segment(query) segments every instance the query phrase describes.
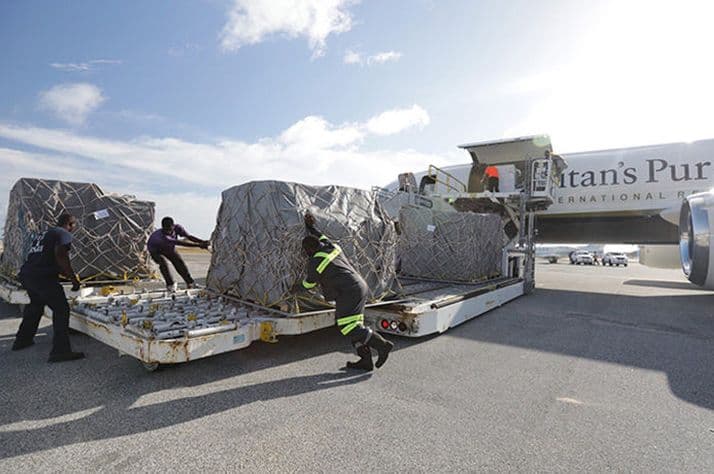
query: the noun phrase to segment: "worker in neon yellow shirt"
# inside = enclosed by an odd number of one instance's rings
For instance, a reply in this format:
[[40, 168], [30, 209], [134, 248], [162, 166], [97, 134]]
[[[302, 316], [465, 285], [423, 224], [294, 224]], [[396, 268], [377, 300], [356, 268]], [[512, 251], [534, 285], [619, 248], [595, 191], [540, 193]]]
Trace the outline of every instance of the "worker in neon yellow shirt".
[[309, 235], [303, 239], [302, 246], [309, 258], [307, 278], [301, 284], [306, 289], [313, 289], [319, 282], [324, 298], [329, 301], [334, 300], [336, 305], [335, 313], [337, 326], [344, 336], [349, 336], [360, 358], [358, 362], [347, 362], [347, 368], [371, 371], [373, 367], [371, 348], [375, 349], [378, 355], [376, 366], [381, 367], [386, 361], [393, 344], [371, 329], [364, 326], [364, 308], [366, 303], [368, 289], [365, 281], [348, 261], [338, 245], [331, 242], [315, 228], [315, 220], [311, 213], [305, 213], [305, 223]]

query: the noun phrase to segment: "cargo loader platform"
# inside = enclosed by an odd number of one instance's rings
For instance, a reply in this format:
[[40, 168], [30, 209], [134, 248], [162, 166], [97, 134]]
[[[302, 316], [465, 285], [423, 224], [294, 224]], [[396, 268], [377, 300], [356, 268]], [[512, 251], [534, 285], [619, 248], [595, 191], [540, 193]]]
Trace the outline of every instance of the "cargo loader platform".
[[451, 282], [404, 277], [399, 280], [402, 285], [402, 291], [397, 302], [367, 309], [365, 316], [366, 322], [375, 329], [385, 333], [415, 338], [443, 332], [481, 315], [506, 303], [524, 294], [524, 280], [520, 278], [497, 278], [478, 283]]

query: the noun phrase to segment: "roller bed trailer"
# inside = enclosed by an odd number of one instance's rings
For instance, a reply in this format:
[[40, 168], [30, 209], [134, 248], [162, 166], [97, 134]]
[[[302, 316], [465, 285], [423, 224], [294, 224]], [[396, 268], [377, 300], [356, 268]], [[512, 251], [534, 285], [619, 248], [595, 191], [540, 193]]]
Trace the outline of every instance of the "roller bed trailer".
[[[470, 282], [447, 281], [408, 277], [400, 277], [400, 292], [398, 300], [368, 309], [365, 313], [365, 320], [368, 325], [384, 333], [415, 338], [444, 332], [449, 329], [464, 323], [532, 291], [534, 287], [534, 265], [535, 255], [531, 225], [529, 230], [524, 229], [523, 243], [519, 243], [519, 238], [513, 239], [503, 252], [502, 261], [501, 276], [474, 283]], [[520, 220], [520, 224], [532, 224], [534, 218], [533, 213], [528, 212], [525, 220]]]
[[[299, 335], [334, 326], [334, 311], [330, 309], [295, 314], [285, 313], [225, 295], [218, 295], [204, 289], [179, 290], [175, 292], [125, 288], [118, 293], [106, 294], [106, 287], [83, 288], [83, 294], [74, 294], [66, 287], [71, 310], [69, 327], [117, 350], [120, 356], [130, 356], [138, 360], [147, 371], [154, 371], [162, 365], [182, 363], [246, 348], [256, 341], [276, 343], [279, 336]], [[401, 278], [400, 283], [401, 290], [389, 300], [369, 305], [365, 312], [366, 322], [382, 332], [415, 337], [441, 332], [507, 302], [523, 293], [523, 279], [502, 278], [474, 284]], [[394, 327], [386, 328], [378, 323], [387, 319], [394, 321], [394, 308], [399, 308], [404, 317]], [[16, 287], [12, 291], [14, 304], [26, 304], [26, 293]], [[47, 308], [45, 316], [51, 319], [51, 311]], [[2, 288], [10, 288], [6, 281]]]
[[0, 274], [0, 299], [12, 305], [24, 305], [29, 304], [30, 301], [27, 293], [18, 283]]
[[[99, 280], [95, 281], [86, 282], [84, 287], [78, 292], [71, 292], [71, 283], [67, 282], [61, 283], [64, 290], [70, 299], [80, 296], [86, 296], [98, 293], [108, 294], [115, 291], [116, 288], [130, 288], [134, 290], [160, 284], [158, 280]], [[29, 296], [18, 281], [5, 275], [0, 274], [0, 300], [12, 305], [19, 305], [21, 309], [30, 302]]]
[[[105, 296], [99, 295], [79, 296], [71, 299], [70, 327], [118, 350], [119, 354], [134, 357], [150, 372], [162, 365], [182, 363], [246, 348], [256, 341], [276, 343], [279, 336], [299, 335], [334, 326], [334, 310], [321, 310], [296, 314], [285, 313], [228, 296], [215, 294], [203, 289], [191, 289], [172, 293], [164, 291], [146, 291]], [[387, 301], [369, 305], [365, 312], [366, 321], [375, 323], [393, 315], [390, 309], [401, 305], [410, 308], [408, 327], [397, 324], [395, 328], [375, 327], [378, 331], [415, 337], [436, 333], [466, 321], [523, 294], [523, 280], [507, 278], [496, 279], [477, 284], [466, 284], [432, 281], [420, 281], [406, 278], [401, 280], [403, 291]], [[156, 314], [163, 311], [178, 316], [164, 320]], [[51, 317], [49, 309], [46, 316]]]
[[[278, 336], [300, 335], [335, 325], [333, 308], [293, 314], [261, 306], [226, 295], [220, 295], [205, 289], [179, 290], [175, 292], [127, 286], [109, 293], [106, 287], [83, 288], [81, 293], [72, 293], [64, 286], [70, 305], [70, 328], [87, 335], [117, 350], [120, 356], [127, 355], [136, 358], [147, 371], [154, 371], [161, 365], [182, 363], [245, 348], [255, 341], [275, 343]], [[10, 304], [29, 304], [28, 294], [14, 282], [3, 280], [0, 284], [3, 299]], [[52, 318], [51, 310], [46, 308], [45, 317]]]
[[[318, 311], [294, 315], [263, 307], [228, 296], [221, 296], [202, 289], [194, 289], [172, 292], [162, 291], [135, 293], [111, 296], [89, 296], [72, 300], [70, 327], [119, 350], [120, 355], [128, 355], [138, 359], [148, 371], [156, 370], [160, 365], [182, 363], [248, 347], [253, 341], [276, 342], [279, 335], [299, 335], [334, 325], [334, 313], [330, 311]], [[170, 314], [173, 310], [173, 317], [162, 319], [157, 313]], [[143, 315], [135, 309], [143, 307]]]
[[477, 284], [470, 284], [458, 282], [446, 282], [438, 280], [418, 280], [402, 277], [405, 293], [400, 301], [366, 310], [365, 317], [368, 325], [384, 333], [415, 338], [443, 332], [501, 306], [525, 293], [525, 280], [521, 278], [502, 277]]

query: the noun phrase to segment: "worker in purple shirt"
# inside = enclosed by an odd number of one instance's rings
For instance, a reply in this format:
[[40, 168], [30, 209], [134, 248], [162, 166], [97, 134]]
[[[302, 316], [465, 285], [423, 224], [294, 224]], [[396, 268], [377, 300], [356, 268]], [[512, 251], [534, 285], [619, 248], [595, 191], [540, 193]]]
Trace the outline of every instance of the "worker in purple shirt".
[[[185, 263], [179, 254], [175, 249], [176, 245], [188, 247], [195, 247], [205, 249], [209, 248], [209, 241], [200, 239], [191, 235], [180, 225], [175, 223], [171, 217], [164, 217], [161, 222], [161, 228], [153, 232], [149, 238], [147, 243], [147, 247], [153, 261], [157, 263], [164, 279], [169, 290], [175, 290], [176, 288], [170, 271], [168, 267], [167, 260], [171, 262], [176, 270], [186, 283], [187, 288], [194, 288], [194, 282]], [[179, 237], [183, 237], [187, 240], [180, 240]]]

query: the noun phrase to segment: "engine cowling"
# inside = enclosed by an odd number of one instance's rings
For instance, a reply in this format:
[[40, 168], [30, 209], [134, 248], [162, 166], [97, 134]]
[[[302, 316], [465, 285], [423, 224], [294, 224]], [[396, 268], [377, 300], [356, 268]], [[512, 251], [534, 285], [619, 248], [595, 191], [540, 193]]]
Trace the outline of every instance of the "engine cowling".
[[679, 219], [679, 232], [680, 240], [679, 244], [680, 256], [683, 270], [688, 279], [695, 284], [710, 289], [714, 289], [714, 256], [712, 252], [714, 248], [714, 232], [710, 229], [714, 221], [714, 190], [691, 195], [686, 198], [682, 204]]

